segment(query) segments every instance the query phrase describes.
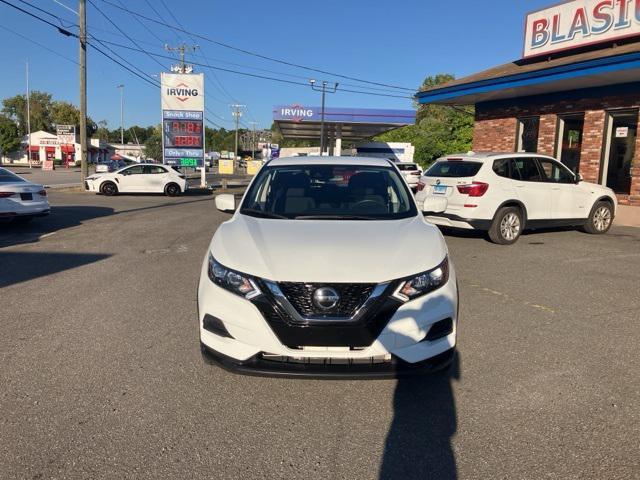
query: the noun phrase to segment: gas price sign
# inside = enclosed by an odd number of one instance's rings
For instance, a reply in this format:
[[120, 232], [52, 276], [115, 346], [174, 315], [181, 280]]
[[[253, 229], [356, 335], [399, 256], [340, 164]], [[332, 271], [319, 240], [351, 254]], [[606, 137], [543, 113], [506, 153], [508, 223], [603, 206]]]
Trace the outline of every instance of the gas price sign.
[[164, 161], [166, 164], [192, 167], [203, 165], [204, 151], [203, 145], [204, 139], [204, 127], [203, 123], [202, 112], [188, 111], [179, 111], [165, 110], [163, 113], [163, 135]]

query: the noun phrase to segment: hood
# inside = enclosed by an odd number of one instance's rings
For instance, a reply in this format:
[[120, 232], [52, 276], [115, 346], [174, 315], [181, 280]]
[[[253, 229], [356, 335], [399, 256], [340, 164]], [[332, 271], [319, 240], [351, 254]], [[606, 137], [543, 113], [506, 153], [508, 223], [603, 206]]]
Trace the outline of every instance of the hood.
[[218, 228], [211, 242], [210, 250], [215, 259], [227, 267], [255, 276], [275, 281], [357, 283], [378, 283], [412, 275], [435, 267], [443, 260], [447, 252], [444, 240], [439, 230], [419, 217], [397, 220], [373, 221], [290, 220], [262, 219], [236, 214], [232, 220], [224, 223]]

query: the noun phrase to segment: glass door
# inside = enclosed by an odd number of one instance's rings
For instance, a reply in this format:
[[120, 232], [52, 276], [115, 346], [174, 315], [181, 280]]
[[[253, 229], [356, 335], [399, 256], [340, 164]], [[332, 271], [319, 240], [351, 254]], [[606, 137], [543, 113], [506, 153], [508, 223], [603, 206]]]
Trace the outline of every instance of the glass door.
[[635, 147], [638, 123], [638, 111], [608, 112], [607, 134], [603, 164], [601, 170], [601, 183], [612, 189], [618, 194], [629, 195], [631, 184], [631, 171], [635, 154]]

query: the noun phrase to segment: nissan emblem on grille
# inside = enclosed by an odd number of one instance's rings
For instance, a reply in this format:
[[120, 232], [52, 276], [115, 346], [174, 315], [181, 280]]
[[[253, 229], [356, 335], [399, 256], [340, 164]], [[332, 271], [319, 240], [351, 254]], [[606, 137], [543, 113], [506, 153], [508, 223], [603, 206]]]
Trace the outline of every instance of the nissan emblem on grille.
[[315, 290], [313, 294], [313, 301], [315, 305], [319, 308], [323, 310], [330, 310], [336, 307], [336, 306], [340, 300], [340, 296], [336, 290], [330, 287], [322, 287]]

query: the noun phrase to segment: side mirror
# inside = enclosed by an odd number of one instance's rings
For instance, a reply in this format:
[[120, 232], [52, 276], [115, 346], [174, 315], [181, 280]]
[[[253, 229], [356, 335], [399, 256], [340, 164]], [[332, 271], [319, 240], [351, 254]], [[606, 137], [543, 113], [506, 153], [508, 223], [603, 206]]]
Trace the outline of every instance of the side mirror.
[[575, 183], [578, 184], [583, 181], [583, 178], [581, 174], [580, 173], [576, 173], [578, 174], [575, 174]]
[[444, 213], [448, 205], [447, 199], [441, 196], [429, 195], [425, 198], [422, 209], [424, 213]]
[[233, 194], [220, 194], [215, 197], [215, 204], [217, 209], [223, 212], [231, 213], [235, 212], [236, 208], [235, 203], [235, 198]]

